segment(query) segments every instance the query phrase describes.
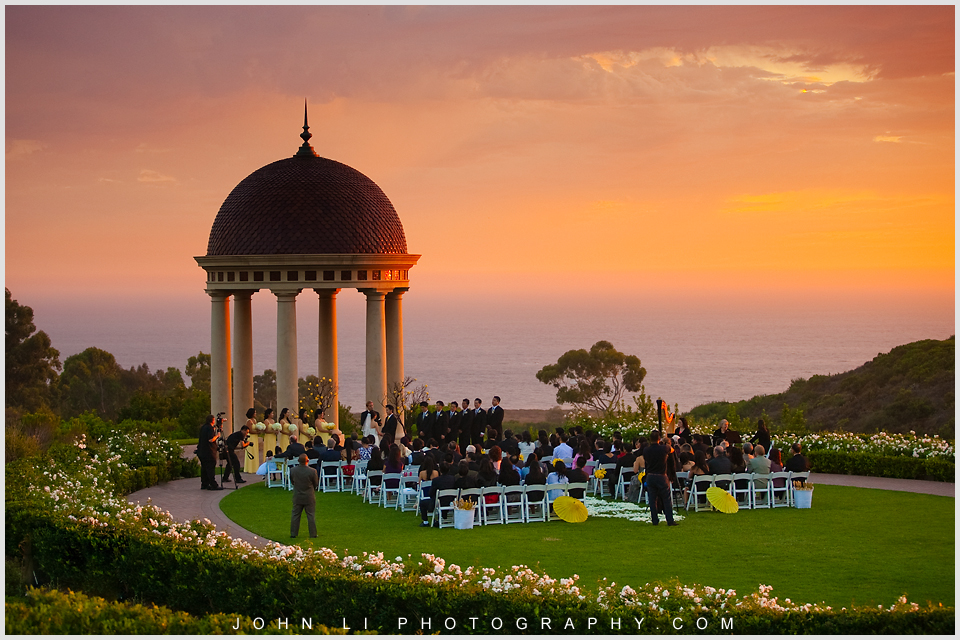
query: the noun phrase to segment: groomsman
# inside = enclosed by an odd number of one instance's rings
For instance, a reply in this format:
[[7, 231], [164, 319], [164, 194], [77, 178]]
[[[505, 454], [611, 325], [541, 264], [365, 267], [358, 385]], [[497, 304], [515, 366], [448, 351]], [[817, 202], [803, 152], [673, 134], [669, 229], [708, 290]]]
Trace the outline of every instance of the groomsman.
[[462, 411], [460, 421], [460, 426], [459, 443], [461, 452], [465, 454], [467, 446], [472, 443], [472, 427], [475, 417], [474, 412], [470, 407], [470, 402], [468, 398], [463, 398]]
[[476, 398], [474, 402], [473, 419], [471, 431], [471, 436], [472, 444], [478, 446], [482, 444], [482, 440], [486, 426], [486, 411], [482, 407], [482, 402], [480, 398]]
[[436, 401], [436, 411], [433, 416], [434, 424], [433, 429], [435, 438], [437, 439], [438, 443], [447, 441], [449, 429], [449, 414], [445, 409], [445, 404], [441, 401]]
[[500, 402], [500, 396], [493, 396], [492, 405], [490, 409], [487, 413], [487, 426], [490, 428], [496, 429], [497, 433], [496, 439], [499, 441], [503, 439], [503, 430], [502, 426], [504, 415], [504, 410], [499, 406]]
[[450, 405], [449, 418], [449, 426], [448, 441], [459, 441], [461, 418], [462, 414], [459, 409], [458, 402], [453, 400]]
[[433, 429], [434, 425], [433, 417], [429, 410], [429, 404], [425, 401], [420, 402], [420, 413], [417, 414], [414, 421], [417, 426], [419, 437], [425, 440], [436, 437]]

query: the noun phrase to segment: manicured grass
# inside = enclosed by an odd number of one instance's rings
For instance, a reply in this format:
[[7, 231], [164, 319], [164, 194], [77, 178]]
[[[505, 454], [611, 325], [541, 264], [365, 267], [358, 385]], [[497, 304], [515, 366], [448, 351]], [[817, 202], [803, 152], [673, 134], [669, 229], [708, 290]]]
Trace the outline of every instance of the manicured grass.
[[[296, 544], [328, 547], [338, 552], [381, 551], [388, 557], [433, 553], [461, 566], [509, 566], [524, 563], [558, 578], [579, 574], [581, 587], [592, 588], [603, 578], [631, 586], [676, 577], [684, 583], [736, 589], [741, 595], [754, 591], [760, 583], [774, 586], [773, 595], [801, 602], [823, 601], [832, 606], [891, 604], [904, 593], [913, 602], [954, 605], [955, 568], [954, 499], [920, 494], [823, 485], [816, 486], [812, 509], [744, 510], [732, 515], [690, 512], [679, 527], [654, 526], [619, 519], [591, 518], [581, 525], [556, 522], [489, 526], [466, 530], [420, 528], [417, 515], [365, 505], [354, 495], [333, 493], [317, 494], [318, 540], [308, 539], [305, 520]], [[292, 493], [259, 483], [228, 494], [220, 504], [226, 516], [262, 537], [290, 544], [289, 527]]]

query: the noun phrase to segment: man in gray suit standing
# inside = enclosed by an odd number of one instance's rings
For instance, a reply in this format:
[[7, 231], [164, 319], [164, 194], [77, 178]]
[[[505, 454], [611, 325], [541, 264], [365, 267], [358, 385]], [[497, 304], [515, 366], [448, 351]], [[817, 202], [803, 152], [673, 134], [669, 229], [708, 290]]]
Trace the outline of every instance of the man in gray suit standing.
[[307, 464], [308, 458], [306, 454], [300, 454], [299, 459], [299, 465], [290, 470], [290, 480], [294, 487], [293, 496], [293, 505], [291, 521], [291, 538], [297, 538], [300, 528], [301, 513], [306, 512], [309, 533], [311, 538], [317, 538], [317, 532], [315, 518], [315, 494], [319, 485], [317, 471]]

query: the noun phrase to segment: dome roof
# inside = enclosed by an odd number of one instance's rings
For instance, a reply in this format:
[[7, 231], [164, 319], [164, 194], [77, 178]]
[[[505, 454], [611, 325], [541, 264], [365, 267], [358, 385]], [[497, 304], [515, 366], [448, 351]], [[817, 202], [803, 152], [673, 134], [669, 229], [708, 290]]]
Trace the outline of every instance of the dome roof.
[[311, 147], [310, 152], [274, 162], [254, 171], [234, 188], [223, 203], [214, 221], [208, 241], [207, 255], [336, 254], [407, 254], [407, 247], [402, 224], [391, 202], [375, 183], [357, 170], [336, 161], [314, 156]]

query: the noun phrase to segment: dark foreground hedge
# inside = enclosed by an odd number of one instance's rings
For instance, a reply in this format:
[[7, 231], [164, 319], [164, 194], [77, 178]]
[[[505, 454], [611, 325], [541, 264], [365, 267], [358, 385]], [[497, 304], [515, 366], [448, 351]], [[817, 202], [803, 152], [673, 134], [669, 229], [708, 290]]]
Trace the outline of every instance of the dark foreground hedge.
[[[744, 611], [703, 614], [704, 629], [698, 631], [695, 617], [674, 611], [658, 613], [625, 606], [604, 609], [590, 596], [578, 601], [569, 596], [501, 594], [443, 584], [363, 578], [349, 571], [321, 573], [301, 570], [296, 563], [242, 559], [236, 551], [181, 544], [144, 532], [96, 528], [7, 504], [6, 541], [7, 555], [16, 555], [19, 548], [31, 549], [31, 561], [42, 580], [61, 589], [79, 590], [117, 600], [154, 603], [195, 616], [241, 612], [248, 617], [268, 620], [312, 618], [317, 623], [339, 628], [345, 620], [352, 629], [367, 629], [390, 633], [417, 633], [421, 620], [430, 620], [429, 633], [518, 633], [519, 619], [530, 625], [525, 632], [543, 632], [536, 626], [541, 618], [552, 619], [551, 633], [621, 633], [854, 634], [953, 634], [955, 623], [954, 608], [925, 607], [911, 612], [863, 608], [841, 611], [782, 613], [756, 607]], [[620, 618], [621, 629], [611, 628], [608, 620]], [[453, 619], [453, 629], [444, 630], [445, 620]], [[723, 619], [733, 620], [732, 629], [723, 627]], [[409, 621], [403, 629], [398, 629], [401, 617]], [[682, 629], [675, 629], [674, 619], [680, 617]], [[644, 620], [639, 631], [634, 618]]]
[[218, 613], [196, 616], [162, 607], [113, 602], [79, 593], [54, 591], [30, 588], [23, 599], [6, 602], [5, 633], [23, 635], [58, 634], [120, 634], [232, 635], [252, 632], [278, 634], [309, 633], [322, 634], [345, 634], [343, 630], [317, 624], [303, 628], [282, 627], [255, 621], [248, 616]]
[[955, 482], [955, 463], [935, 458], [923, 459], [906, 456], [893, 457], [867, 453], [831, 451], [820, 450], [805, 452], [813, 472], [907, 479], [924, 479], [928, 477], [940, 481]]

